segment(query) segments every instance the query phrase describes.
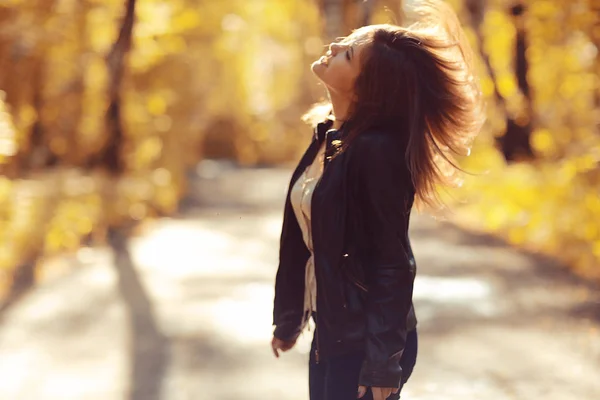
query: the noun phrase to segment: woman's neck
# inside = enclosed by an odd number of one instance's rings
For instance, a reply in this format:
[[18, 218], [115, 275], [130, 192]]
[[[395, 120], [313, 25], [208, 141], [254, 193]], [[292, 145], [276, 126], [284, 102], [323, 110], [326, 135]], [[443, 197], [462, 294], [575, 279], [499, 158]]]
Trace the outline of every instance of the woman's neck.
[[329, 91], [329, 96], [332, 106], [334, 121], [332, 128], [335, 129], [339, 129], [343, 124], [346, 121], [348, 112], [350, 106], [350, 102], [348, 99], [337, 94], [335, 92]]

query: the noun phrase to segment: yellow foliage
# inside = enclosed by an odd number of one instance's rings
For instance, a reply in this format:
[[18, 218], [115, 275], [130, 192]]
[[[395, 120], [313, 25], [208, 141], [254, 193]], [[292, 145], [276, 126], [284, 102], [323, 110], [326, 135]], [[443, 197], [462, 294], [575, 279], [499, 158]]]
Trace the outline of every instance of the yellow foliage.
[[[533, 131], [530, 142], [538, 158], [532, 163], [506, 165], [494, 142], [495, 137], [503, 135], [505, 127], [503, 110], [494, 104], [493, 82], [486, 76], [482, 82], [483, 93], [491, 100], [486, 128], [475, 145], [471, 157], [463, 160], [462, 165], [475, 175], [468, 176], [462, 189], [452, 192], [462, 220], [467, 224], [501, 234], [511, 242], [552, 254], [572, 265], [580, 273], [595, 279], [600, 278], [600, 136], [598, 131], [600, 91], [598, 80], [600, 69], [600, 36], [593, 33], [598, 21], [588, 2], [578, 2], [576, 7], [567, 7], [558, 0], [524, 1], [527, 10], [524, 20], [527, 37], [528, 82], [532, 92], [533, 104]], [[497, 78], [496, 86], [507, 102], [506, 106], [512, 116], [524, 115], [523, 97], [516, 84], [514, 68], [515, 25], [506, 9], [510, 4], [502, 0], [489, 1], [483, 28], [484, 47]]]
[[556, 148], [556, 144], [553, 137], [552, 133], [547, 129], [538, 129], [532, 133], [532, 145], [537, 152], [547, 157], [551, 155], [555, 152]]
[[[0, 6], [0, 91], [5, 94], [0, 100], [0, 168], [11, 178], [0, 177], [0, 269], [11, 269], [33, 254], [76, 250], [86, 236], [106, 229], [107, 225], [174, 212], [185, 189], [185, 170], [204, 156], [228, 155], [247, 165], [285, 162], [296, 158], [310, 131], [298, 121], [301, 114], [324, 93], [307, 67], [323, 51], [322, 22], [316, 2], [297, 0], [225, 0], [221, 1], [149, 0], [137, 2], [131, 49], [126, 53], [124, 73], [118, 89], [123, 139], [121, 151], [126, 170], [117, 178], [89, 168], [88, 163], [109, 143], [107, 120], [111, 71], [106, 58], [115, 45], [123, 20], [124, 2], [120, 0], [55, 1], [39, 0], [6, 0]], [[516, 25], [505, 0], [488, 0], [482, 28], [482, 47], [495, 74], [495, 83], [481, 62], [483, 94], [487, 97], [489, 114], [486, 127], [463, 166], [476, 174], [467, 178], [464, 188], [451, 194], [461, 200], [465, 219], [506, 236], [511, 242], [535, 247], [564, 257], [584, 272], [600, 259], [600, 170], [600, 136], [597, 130], [600, 94], [597, 20], [584, 0], [569, 8], [558, 0], [526, 0], [528, 81], [533, 99], [531, 143], [538, 157], [534, 163], [506, 166], [494, 142], [506, 127], [506, 116], [495, 98], [495, 88], [506, 100], [506, 111], [519, 122], [529, 122], [529, 114], [514, 73]], [[388, 22], [399, 16], [396, 0], [376, 1], [372, 22]], [[464, 11], [464, 0], [451, 0], [453, 6]], [[475, 30], [467, 25], [467, 37], [475, 42]]]

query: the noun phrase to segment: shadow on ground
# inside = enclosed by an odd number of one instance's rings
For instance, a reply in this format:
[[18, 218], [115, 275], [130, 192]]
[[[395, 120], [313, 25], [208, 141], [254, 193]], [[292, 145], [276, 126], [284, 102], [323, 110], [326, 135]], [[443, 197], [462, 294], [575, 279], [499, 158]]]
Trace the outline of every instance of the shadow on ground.
[[[206, 398], [218, 400], [307, 400], [306, 366], [311, 333], [304, 334], [295, 349], [275, 361], [269, 348], [272, 299], [283, 201], [290, 170], [239, 169], [210, 162], [190, 173], [190, 192], [176, 217], [159, 220], [129, 243], [119, 234], [111, 238], [116, 257], [106, 249], [96, 249], [81, 268], [69, 276], [42, 285], [8, 311], [0, 328], [0, 377], [0, 399], [67, 399], [180, 400]], [[451, 224], [416, 215], [410, 232], [418, 265], [415, 298], [421, 344], [417, 368], [406, 389], [407, 400], [503, 399], [588, 400], [600, 398], [600, 384], [595, 373], [600, 369], [599, 304], [598, 288], [573, 276], [553, 260], [514, 249], [495, 237], [467, 232]]]
[[130, 254], [128, 237], [130, 232], [125, 229], [111, 229], [108, 235], [108, 241], [113, 252], [114, 264], [117, 275], [118, 290], [126, 310], [129, 328], [129, 393], [127, 397], [131, 400], [157, 400], [161, 399], [162, 385], [168, 364], [169, 352], [168, 340], [160, 331], [154, 315], [153, 305], [141, 282]]

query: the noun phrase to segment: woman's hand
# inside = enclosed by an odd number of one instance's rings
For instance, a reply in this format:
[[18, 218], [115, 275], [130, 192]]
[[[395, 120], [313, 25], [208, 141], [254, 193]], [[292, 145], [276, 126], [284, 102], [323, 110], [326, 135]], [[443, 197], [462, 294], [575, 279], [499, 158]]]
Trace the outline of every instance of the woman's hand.
[[[397, 394], [400, 388], [371, 387], [372, 394], [373, 396], [373, 400], [386, 400], [392, 393]], [[358, 394], [357, 398], [362, 398], [366, 393], [368, 387], [360, 385], [358, 389]]]
[[294, 347], [295, 343], [296, 345], [297, 338], [294, 339], [290, 341], [285, 341], [275, 337], [273, 337], [272, 340], [271, 344], [273, 352], [276, 358], [279, 358], [279, 351], [280, 349], [283, 353], [289, 350]]

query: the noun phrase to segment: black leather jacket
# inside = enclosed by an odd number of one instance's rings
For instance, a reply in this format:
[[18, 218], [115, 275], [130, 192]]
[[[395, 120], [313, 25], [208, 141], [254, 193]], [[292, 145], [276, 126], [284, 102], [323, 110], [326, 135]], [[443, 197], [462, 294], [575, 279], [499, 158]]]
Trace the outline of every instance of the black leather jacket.
[[[404, 349], [407, 332], [417, 326], [411, 299], [416, 268], [408, 236], [409, 217], [414, 197], [414, 191], [404, 157], [406, 144], [395, 135], [380, 131], [365, 132], [352, 142], [346, 150], [333, 157], [344, 135], [343, 131], [329, 130], [331, 122], [317, 126], [312, 142], [292, 175], [290, 189], [308, 165], [312, 163], [322, 143], [326, 141], [325, 164], [323, 174], [313, 193], [311, 218], [317, 286], [317, 361], [354, 351], [365, 351], [365, 358], [359, 380], [360, 385], [383, 387], [399, 387], [402, 373], [399, 361]], [[306, 263], [310, 254], [302, 239], [302, 233], [292, 208], [288, 188], [280, 245], [280, 261], [276, 277], [273, 322], [275, 326], [274, 336], [284, 340], [294, 338], [300, 333], [303, 314]]]

